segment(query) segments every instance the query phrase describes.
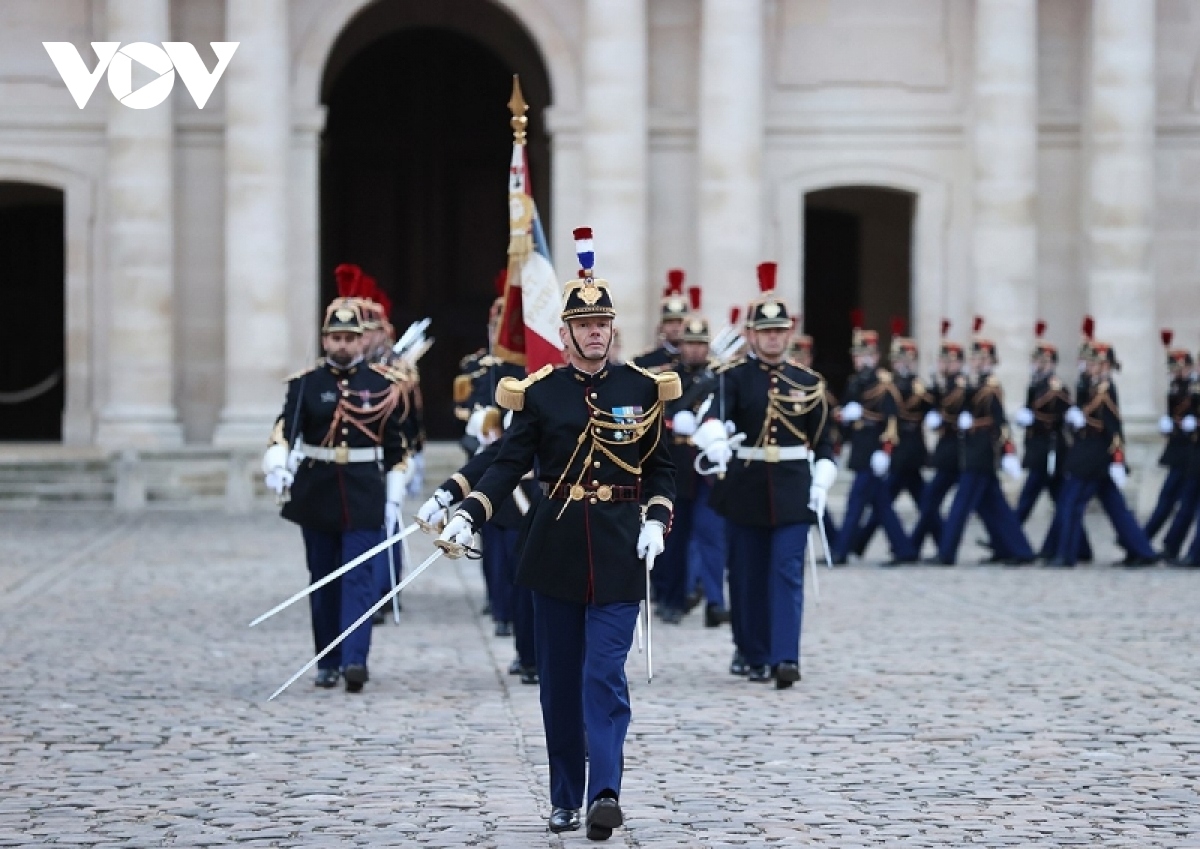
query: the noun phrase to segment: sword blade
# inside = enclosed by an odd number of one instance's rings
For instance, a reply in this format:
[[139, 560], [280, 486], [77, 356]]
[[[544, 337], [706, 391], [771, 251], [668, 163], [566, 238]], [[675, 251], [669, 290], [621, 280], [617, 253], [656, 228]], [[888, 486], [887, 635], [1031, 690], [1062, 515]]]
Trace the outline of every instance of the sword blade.
[[[390, 577], [390, 583], [393, 588], [397, 585], [397, 574], [394, 557], [394, 545], [389, 545], [387, 549], [387, 554]], [[398, 625], [400, 621], [400, 614], [398, 596], [392, 595], [392, 604], [394, 623]]]
[[652, 643], [652, 616], [650, 608], [650, 600], [651, 581], [650, 574], [653, 567], [656, 555], [652, 555], [647, 558], [646, 579], [646, 621], [645, 625], [647, 684], [651, 683], [653, 678]]
[[417, 577], [445, 553], [442, 549], [438, 549], [421, 564], [404, 580], [370, 608], [323, 650], [312, 659], [269, 697], [268, 701], [273, 700], [341, 643], [355, 630], [371, 617]]
[[833, 568], [828, 540], [826, 533], [824, 521], [824, 510], [818, 513], [818, 522], [826, 564], [829, 569]]
[[420, 528], [418, 524], [414, 523], [365, 552], [323, 578], [311, 584], [250, 622], [248, 627], [254, 627], [297, 601], [301, 600], [322, 587], [335, 580], [361, 563], [366, 561], [395, 542], [403, 539]]
[[810, 527], [806, 543], [807, 553], [807, 557], [810, 568], [813, 587], [814, 605], [819, 606], [820, 602], [820, 590], [815, 551], [815, 541], [813, 537], [811, 526]]

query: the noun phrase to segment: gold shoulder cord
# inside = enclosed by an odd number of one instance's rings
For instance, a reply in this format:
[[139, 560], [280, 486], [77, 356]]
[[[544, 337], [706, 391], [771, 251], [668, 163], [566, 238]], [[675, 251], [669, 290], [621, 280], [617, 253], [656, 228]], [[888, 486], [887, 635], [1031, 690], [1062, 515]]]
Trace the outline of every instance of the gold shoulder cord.
[[[654, 405], [631, 422], [625, 421], [630, 416], [617, 417], [611, 412], [597, 406], [587, 399], [589, 410], [592, 414], [586, 426], [577, 439], [577, 445], [555, 485], [555, 491], [561, 486], [584, 443], [591, 437], [590, 444], [581, 464], [579, 474], [572, 486], [581, 486], [597, 450], [621, 469], [635, 476], [641, 476], [642, 470], [641, 465], [657, 447], [661, 436], [660, 422], [665, 404], [660, 398]], [[655, 439], [648, 451], [640, 457], [637, 466], [633, 466], [618, 457], [609, 447], [634, 443], [640, 440], [651, 427], [655, 428]], [[563, 505], [558, 515], [560, 519], [570, 501]]]

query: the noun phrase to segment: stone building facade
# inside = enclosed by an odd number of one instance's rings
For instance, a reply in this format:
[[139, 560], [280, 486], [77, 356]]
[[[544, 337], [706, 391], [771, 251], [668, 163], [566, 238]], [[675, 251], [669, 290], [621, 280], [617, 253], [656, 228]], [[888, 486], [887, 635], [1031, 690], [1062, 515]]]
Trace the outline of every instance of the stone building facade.
[[[458, 357], [481, 344], [493, 270], [504, 265], [508, 79], [519, 72], [532, 108], [531, 167], [561, 277], [573, 272], [570, 230], [585, 222], [595, 229], [599, 268], [616, 288], [625, 353], [653, 342], [655, 305], [668, 267], [687, 268], [716, 324], [755, 293], [754, 266], [766, 258], [780, 262], [780, 287], [801, 309], [832, 374], [843, 368], [849, 306], [865, 307], [868, 324], [886, 332], [890, 315], [905, 316], [925, 353], [933, 352], [943, 316], [964, 339], [977, 312], [999, 346], [1009, 396], [1021, 392], [1036, 319], [1045, 319], [1070, 368], [1084, 312], [1123, 359], [1122, 400], [1135, 425], [1157, 416], [1165, 384], [1158, 330], [1168, 325], [1189, 348], [1200, 343], [1200, 5], [1192, 0], [399, 0], [9, 0], [0, 7], [0, 229], [9, 229], [6, 296], [51, 332], [0, 349], [0, 398], [11, 421], [26, 416], [22, 392], [58, 374], [52, 426], [0, 435], [108, 446], [261, 444], [282, 399], [279, 380], [316, 355], [318, 314], [337, 261], [359, 261], [397, 301], [397, 323], [435, 314], [428, 402], [441, 404]], [[90, 70], [97, 62], [89, 42], [191, 42], [212, 68], [211, 41], [241, 44], [203, 110], [178, 83], [163, 105], [141, 110], [122, 105], [102, 82], [84, 108], [78, 108], [41, 44], [73, 42]], [[61, 252], [53, 231], [25, 225], [45, 209], [61, 209]], [[38, 371], [46, 349], [58, 361]]]

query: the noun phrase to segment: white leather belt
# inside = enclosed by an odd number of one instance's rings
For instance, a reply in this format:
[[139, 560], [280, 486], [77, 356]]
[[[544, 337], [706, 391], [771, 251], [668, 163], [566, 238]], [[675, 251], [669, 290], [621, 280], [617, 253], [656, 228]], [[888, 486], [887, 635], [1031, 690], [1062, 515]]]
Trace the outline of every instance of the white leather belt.
[[751, 447], [738, 447], [735, 454], [739, 459], [763, 461], [769, 463], [775, 463], [783, 461], [800, 460], [805, 460], [809, 458], [810, 452], [807, 446], [767, 446], [763, 448]]
[[355, 448], [343, 446], [333, 448], [313, 446], [308, 444], [302, 444], [300, 450], [305, 458], [330, 462], [342, 465], [349, 463], [370, 462], [382, 460], [384, 452], [380, 446]]

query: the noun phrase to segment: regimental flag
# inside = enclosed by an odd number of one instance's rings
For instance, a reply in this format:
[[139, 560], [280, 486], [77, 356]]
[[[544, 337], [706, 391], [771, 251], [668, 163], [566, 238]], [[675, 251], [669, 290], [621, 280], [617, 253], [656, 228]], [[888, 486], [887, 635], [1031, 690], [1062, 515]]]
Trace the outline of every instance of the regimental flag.
[[562, 348], [557, 336], [560, 323], [560, 287], [551, 262], [548, 246], [531, 192], [525, 143], [526, 109], [518, 79], [514, 76], [513, 96], [508, 105], [513, 115], [514, 143], [510, 165], [509, 186], [510, 241], [508, 251], [508, 273], [496, 347], [498, 354], [513, 362], [523, 362], [529, 374], [547, 364], [556, 366], [562, 364]]

